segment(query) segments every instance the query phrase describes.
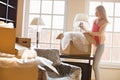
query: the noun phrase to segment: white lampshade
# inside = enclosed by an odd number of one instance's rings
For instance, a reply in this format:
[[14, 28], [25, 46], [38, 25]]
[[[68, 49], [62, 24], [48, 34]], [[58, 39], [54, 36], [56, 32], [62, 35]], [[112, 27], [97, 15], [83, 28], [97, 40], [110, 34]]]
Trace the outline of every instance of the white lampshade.
[[88, 29], [89, 25], [88, 20], [88, 16], [87, 15], [82, 13], [78, 13], [77, 15], [76, 13], [73, 23], [74, 30], [75, 28], [79, 28], [79, 24], [82, 22], [85, 28], [86, 26]]
[[43, 18], [37, 17], [36, 17], [32, 20], [31, 25], [45, 25], [42, 19]]
[[75, 22], [79, 21], [83, 21], [87, 22], [88, 20], [88, 16], [87, 15], [82, 13], [78, 13], [78, 15], [77, 13], [74, 19]]

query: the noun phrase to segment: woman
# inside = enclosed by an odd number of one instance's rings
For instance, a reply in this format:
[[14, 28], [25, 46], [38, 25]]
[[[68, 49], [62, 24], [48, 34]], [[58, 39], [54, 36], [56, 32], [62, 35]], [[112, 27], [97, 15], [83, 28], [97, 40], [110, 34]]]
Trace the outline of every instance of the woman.
[[92, 35], [96, 42], [94, 45], [95, 49], [96, 48], [93, 62], [93, 67], [95, 75], [95, 80], [100, 80], [99, 64], [99, 63], [104, 50], [105, 35], [105, 29], [108, 22], [105, 9], [101, 4], [100, 6], [98, 6], [96, 7], [96, 11], [95, 16], [97, 17], [93, 23], [92, 31], [89, 31], [82, 27], [84, 26], [83, 23], [80, 23], [80, 27], [84, 30], [88, 32], [88, 33]]

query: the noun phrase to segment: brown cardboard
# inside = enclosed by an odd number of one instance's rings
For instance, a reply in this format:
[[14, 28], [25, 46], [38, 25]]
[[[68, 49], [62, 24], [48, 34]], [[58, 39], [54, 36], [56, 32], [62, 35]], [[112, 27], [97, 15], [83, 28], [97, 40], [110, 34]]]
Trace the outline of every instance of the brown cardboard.
[[31, 46], [31, 39], [29, 38], [16, 38], [16, 43], [17, 43], [28, 48], [32, 47]]
[[0, 52], [11, 54], [13, 54], [17, 55], [17, 51], [15, 49], [15, 43], [16, 33], [16, 29], [14, 28], [8, 28], [0, 27]]
[[[18, 63], [19, 66], [18, 67], [14, 66], [16, 67], [0, 67], [0, 80], [38, 80], [38, 69], [37, 65], [30, 64], [34, 66], [23, 67], [24, 64], [19, 65]], [[26, 63], [25, 65], [27, 65]]]
[[[70, 41], [70, 42], [67, 47], [66, 49], [62, 50], [61, 43], [60, 44], [60, 53], [64, 55], [76, 55], [89, 57], [91, 53], [91, 44], [95, 43], [95, 42], [91, 35], [87, 33], [84, 33], [85, 36], [89, 43], [88, 48], [89, 46], [89, 48], [88, 52], [85, 52], [81, 51], [78, 49], [73, 45], [73, 41]], [[62, 33], [60, 33], [57, 38], [58, 39], [62, 39], [64, 36], [64, 34]]]
[[87, 40], [90, 44], [95, 44], [95, 40], [94, 40], [93, 36], [88, 33], [83, 33]]

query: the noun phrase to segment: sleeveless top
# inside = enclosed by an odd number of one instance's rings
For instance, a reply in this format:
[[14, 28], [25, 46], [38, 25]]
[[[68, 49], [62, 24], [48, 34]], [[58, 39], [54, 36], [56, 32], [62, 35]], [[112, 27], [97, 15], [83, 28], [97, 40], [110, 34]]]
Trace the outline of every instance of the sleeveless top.
[[[92, 28], [92, 32], [99, 32], [100, 27], [96, 24], [94, 23]], [[95, 38], [96, 45], [100, 44], [99, 36], [93, 36], [94, 40]]]

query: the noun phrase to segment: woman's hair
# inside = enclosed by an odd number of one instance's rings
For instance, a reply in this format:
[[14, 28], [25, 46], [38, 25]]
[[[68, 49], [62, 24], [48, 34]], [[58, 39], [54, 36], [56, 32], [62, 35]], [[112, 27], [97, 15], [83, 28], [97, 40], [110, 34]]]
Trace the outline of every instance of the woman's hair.
[[99, 14], [102, 18], [103, 19], [104, 19], [107, 24], [108, 22], [108, 21], [105, 8], [101, 5], [100, 5], [96, 7], [96, 9], [99, 13]]

